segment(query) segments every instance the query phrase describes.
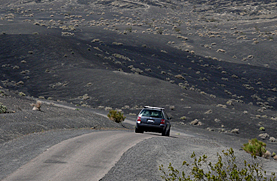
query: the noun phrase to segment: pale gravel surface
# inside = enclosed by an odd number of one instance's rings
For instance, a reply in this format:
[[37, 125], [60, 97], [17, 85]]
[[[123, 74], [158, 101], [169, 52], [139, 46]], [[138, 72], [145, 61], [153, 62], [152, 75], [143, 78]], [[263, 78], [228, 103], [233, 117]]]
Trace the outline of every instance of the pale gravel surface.
[[[3, 114], [2, 124], [14, 129], [5, 130], [16, 130], [17, 134], [8, 136], [17, 138], [0, 144], [0, 181], [14, 171], [52, 146], [68, 139], [97, 130], [82, 127], [89, 127], [100, 126], [101, 130], [122, 129], [122, 126], [116, 125], [99, 114], [105, 115], [108, 113], [104, 110], [86, 109], [81, 109], [77, 112], [73, 105], [58, 103], [56, 106], [44, 104], [42, 108], [44, 112], [36, 112], [30, 111], [30, 106], [31, 100], [15, 99], [6, 97], [6, 99], [0, 99], [6, 105], [10, 105], [11, 110], [17, 110], [16, 114]], [[102, 180], [159, 180], [161, 174], [158, 170], [158, 166], [163, 163], [166, 167], [170, 161], [178, 168], [185, 159], [186, 161], [194, 150], [199, 155], [205, 154], [211, 155], [214, 160], [215, 153], [230, 147], [234, 148], [238, 154], [238, 158], [245, 158], [250, 159], [249, 155], [240, 150], [241, 146], [248, 140], [237, 136], [224, 134], [220, 134], [216, 132], [211, 132], [194, 127], [179, 124], [172, 121], [172, 126], [174, 130], [194, 137], [180, 135], [172, 132], [171, 137], [157, 137], [146, 140], [129, 149], [121, 158], [117, 164], [108, 173]], [[265, 168], [270, 172], [277, 170], [276, 162], [272, 160], [262, 160], [266, 163]], [[50, 130], [38, 133], [32, 133], [32, 131], [40, 131], [34, 125], [39, 123]], [[272, 151], [276, 150], [276, 143], [268, 143], [268, 148]], [[19, 124], [15, 118], [21, 118], [23, 115], [29, 118]], [[125, 123], [124, 126], [130, 129], [123, 128], [124, 130], [133, 132], [133, 126]], [[27, 129], [23, 131], [20, 126], [23, 122], [27, 127], [33, 129]], [[135, 116], [126, 116], [130, 120], [135, 120]], [[70, 126], [66, 129], [58, 129], [65, 125]], [[16, 104], [19, 108], [11, 107]], [[7, 125], [7, 120], [11, 121]], [[148, 135], [153, 133], [144, 133]]]
[[52, 146], [61, 142], [62, 141], [84, 134], [90, 133], [94, 130], [88, 129], [72, 129], [70, 130], [63, 130], [49, 131], [41, 133], [37, 133], [24, 136], [14, 140], [0, 144], [0, 171], [1, 169], [0, 176], [0, 180], [1, 180], [16, 170], [21, 166], [25, 164], [29, 161], [45, 151]]
[[[185, 160], [192, 164], [190, 156], [194, 151], [197, 157], [204, 154], [207, 155], [209, 160], [213, 162], [217, 161], [216, 152], [221, 153], [222, 150], [225, 150], [230, 147], [223, 146], [211, 140], [204, 139], [200, 138], [182, 137], [176, 136], [178, 137], [154, 137], [143, 141], [138, 144], [127, 151], [117, 163], [105, 176], [101, 181], [125, 181], [138, 180], [142, 181], [147, 180], [162, 180], [161, 177], [162, 174], [159, 170], [159, 165], [163, 164], [166, 169], [170, 161], [174, 167], [181, 171], [185, 168], [181, 166], [184, 160]], [[237, 164], [241, 165], [243, 160], [247, 160], [248, 163], [252, 163], [252, 159], [249, 154], [246, 153], [235, 148], [235, 154], [237, 158]], [[263, 159], [259, 159], [259, 162], [264, 164], [266, 170], [270, 173], [273, 167], [276, 171], [277, 166], [276, 162]]]
[[[227, 135], [222, 135], [222, 137], [214, 137], [213, 133], [207, 134], [204, 132], [196, 132], [193, 128], [189, 131], [183, 131], [186, 133], [196, 137], [186, 136], [181, 136], [177, 134], [171, 135], [171, 137], [164, 137], [160, 136], [148, 139], [141, 142], [124, 153], [120, 160], [116, 164], [105, 176], [102, 180], [160, 180], [161, 172], [157, 171], [160, 164], [167, 166], [170, 161], [173, 165], [173, 166], [180, 169], [180, 166], [184, 160], [189, 161], [190, 159], [190, 155], [194, 152], [199, 156], [205, 154], [214, 161], [216, 158], [215, 153], [226, 149], [232, 147], [234, 148], [238, 160], [244, 159], [251, 161], [250, 155], [238, 149], [242, 140], [234, 141], [234, 138]], [[1, 171], [0, 180], [1, 180], [14, 171], [52, 146], [64, 140], [69, 139], [84, 134], [90, 133], [98, 130], [86, 129], [72, 129], [70, 130], [56, 130], [40, 133], [30, 134], [8, 142], [6, 142], [0, 145], [0, 164]], [[259, 159], [263, 163], [267, 171], [277, 171], [277, 162], [272, 160]], [[149, 133], [143, 133], [146, 134], [152, 134], [159, 135], [161, 134]]]

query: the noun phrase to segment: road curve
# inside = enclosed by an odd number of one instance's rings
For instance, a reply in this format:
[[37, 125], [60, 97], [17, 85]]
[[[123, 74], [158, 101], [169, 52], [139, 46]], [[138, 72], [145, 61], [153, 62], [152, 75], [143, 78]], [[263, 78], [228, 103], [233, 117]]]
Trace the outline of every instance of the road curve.
[[37, 180], [43, 181], [56, 180], [69, 180], [73, 181], [78, 180], [99, 180], [109, 171], [127, 150], [141, 141], [156, 136], [151, 134], [136, 134], [132, 132], [116, 131], [102, 131], [100, 132], [95, 132], [66, 140], [50, 148], [42, 154], [32, 160], [4, 179], [4, 181]]

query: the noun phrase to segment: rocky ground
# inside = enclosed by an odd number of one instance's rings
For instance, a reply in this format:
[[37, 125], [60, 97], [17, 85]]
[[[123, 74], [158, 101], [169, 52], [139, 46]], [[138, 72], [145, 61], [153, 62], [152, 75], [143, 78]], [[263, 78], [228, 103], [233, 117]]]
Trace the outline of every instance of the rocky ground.
[[[134, 1], [44, 0], [3, 0], [0, 7], [0, 48], [1, 95], [0, 100], [8, 109], [8, 113], [0, 115], [1, 143], [18, 136], [45, 130], [69, 128], [122, 127], [79, 108], [107, 110], [111, 108], [122, 110], [127, 115], [135, 115], [144, 105], [163, 106], [173, 118], [172, 124], [176, 127], [204, 129], [211, 132], [249, 139], [257, 137], [270, 144], [275, 143], [277, 119], [276, 44], [276, 11], [276, 1], [226, 1], [184, 0]], [[36, 99], [59, 102], [76, 106], [77, 111], [45, 104], [41, 112], [33, 112], [29, 104], [35, 103]], [[27, 95], [33, 99], [25, 98]]]

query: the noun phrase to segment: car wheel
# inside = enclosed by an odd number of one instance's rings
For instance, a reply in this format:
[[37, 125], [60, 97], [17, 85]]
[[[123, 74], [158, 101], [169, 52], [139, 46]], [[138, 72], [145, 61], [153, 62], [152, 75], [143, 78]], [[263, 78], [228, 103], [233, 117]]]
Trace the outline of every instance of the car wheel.
[[170, 128], [169, 128], [165, 136], [170, 136]]
[[137, 128], [135, 128], [135, 133], [143, 133], [144, 131]]
[[166, 128], [163, 132], [162, 130], [162, 136], [166, 136]]

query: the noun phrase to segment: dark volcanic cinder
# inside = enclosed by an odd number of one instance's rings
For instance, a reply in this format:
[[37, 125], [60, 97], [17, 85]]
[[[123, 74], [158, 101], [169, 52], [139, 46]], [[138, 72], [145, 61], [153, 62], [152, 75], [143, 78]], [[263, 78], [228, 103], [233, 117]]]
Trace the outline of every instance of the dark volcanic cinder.
[[[263, 141], [269, 142], [270, 137], [276, 137], [277, 104], [276, 59], [276, 2], [270, 1], [173, 1], [94, 1], [86, 0], [68, 1], [64, 0], [22, 1], [1, 1], [0, 16], [0, 54], [1, 92], [9, 92], [17, 95], [70, 103], [76, 106], [100, 109], [110, 107], [123, 110], [125, 114], [137, 114], [141, 107], [147, 105], [165, 107], [173, 118], [174, 126], [195, 127], [246, 138], [258, 137], [262, 133], [268, 133], [269, 137]], [[21, 125], [22, 131], [11, 129], [3, 140], [5, 141], [20, 135], [42, 130], [35, 128], [38, 124], [31, 121]], [[0, 102], [6, 103], [9, 109], [16, 112], [6, 114], [0, 117], [12, 117], [18, 114], [18, 122], [29, 114], [28, 109], [14, 108], [3, 93]], [[12, 124], [12, 118], [2, 123], [3, 127]], [[82, 127], [94, 126], [94, 123], [82, 123]], [[54, 128], [67, 128], [65, 124]], [[56, 123], [56, 118], [48, 119]], [[264, 127], [266, 131], [260, 131], [260, 127]], [[69, 127], [74, 127], [74, 120]], [[198, 123], [192, 126], [192, 121]]]

